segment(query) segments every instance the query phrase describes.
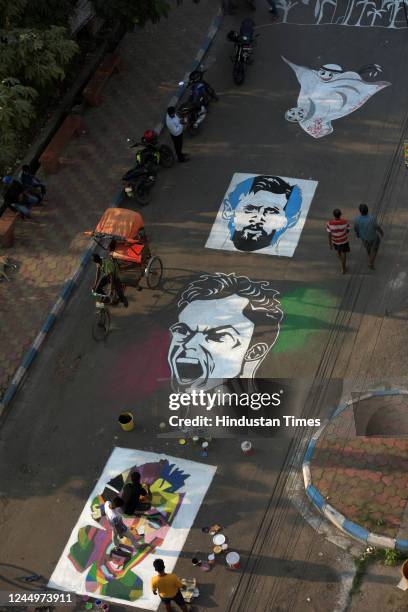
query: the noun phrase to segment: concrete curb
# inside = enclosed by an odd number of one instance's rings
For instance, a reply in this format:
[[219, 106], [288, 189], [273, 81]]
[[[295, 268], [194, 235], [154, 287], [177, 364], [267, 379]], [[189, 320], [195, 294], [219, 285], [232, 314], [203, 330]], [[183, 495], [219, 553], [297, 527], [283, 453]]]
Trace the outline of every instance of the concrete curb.
[[[6, 409], [15, 395], [23, 380], [28, 370], [37, 356], [40, 350], [48, 333], [53, 327], [57, 317], [61, 315], [74, 290], [78, 284], [80, 279], [96, 245], [92, 240], [90, 244], [81, 257], [79, 265], [72, 277], [65, 284], [57, 300], [51, 310], [40, 331], [22, 361], [4, 395], [0, 402], [0, 419], [4, 416]], [[183, 79], [185, 81], [191, 71], [197, 67], [208, 50], [222, 22], [222, 11], [218, 10], [208, 31], [207, 36], [203, 44], [197, 53], [191, 69], [185, 75]], [[184, 86], [178, 88], [176, 92], [166, 106], [175, 105], [180, 98], [185, 88]], [[119, 207], [123, 200], [123, 190], [121, 189], [116, 196], [112, 204], [115, 207]], [[164, 120], [156, 126], [155, 130], [160, 134], [164, 127]]]
[[373, 397], [380, 397], [390, 395], [408, 395], [408, 390], [403, 389], [395, 390], [380, 390], [371, 392], [360, 396], [356, 399], [340, 404], [331, 417], [325, 421], [319, 429], [312, 437], [310, 441], [303, 460], [302, 469], [305, 491], [309, 499], [313, 504], [332, 524], [343, 532], [366, 545], [370, 545], [379, 548], [395, 549], [401, 552], [408, 553], [408, 540], [395, 539], [388, 536], [372, 533], [350, 520], [325, 501], [324, 497], [320, 492], [312, 483], [312, 477], [311, 462], [317, 442], [328, 424], [343, 411], [354, 403]]

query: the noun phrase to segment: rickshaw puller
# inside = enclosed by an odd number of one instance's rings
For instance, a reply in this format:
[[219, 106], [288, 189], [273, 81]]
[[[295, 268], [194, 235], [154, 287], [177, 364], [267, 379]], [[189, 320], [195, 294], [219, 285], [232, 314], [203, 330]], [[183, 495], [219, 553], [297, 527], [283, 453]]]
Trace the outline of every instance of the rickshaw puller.
[[[93, 290], [95, 292], [104, 294], [103, 288], [109, 283], [111, 284], [111, 289], [114, 289], [120, 301], [121, 301], [127, 309], [128, 305], [128, 301], [123, 291], [123, 287], [119, 275], [119, 270], [118, 265], [114, 258], [110, 254], [106, 257], [102, 259], [99, 255], [95, 254], [93, 256], [93, 260], [96, 265], [96, 275]], [[115, 246], [113, 242], [112, 242], [109, 247], [109, 251], [113, 253]]]

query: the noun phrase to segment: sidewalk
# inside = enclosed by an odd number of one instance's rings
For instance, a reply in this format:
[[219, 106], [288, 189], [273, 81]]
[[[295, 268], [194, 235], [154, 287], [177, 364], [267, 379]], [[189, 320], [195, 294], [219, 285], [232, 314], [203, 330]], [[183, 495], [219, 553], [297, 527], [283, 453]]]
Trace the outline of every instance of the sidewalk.
[[407, 542], [408, 538], [408, 431], [407, 423], [408, 395], [385, 395], [363, 399], [354, 398], [354, 403], [338, 413], [322, 432], [317, 442], [310, 464], [312, 484], [320, 493], [326, 502], [348, 519], [368, 532]]
[[88, 110], [84, 116], [86, 134], [72, 142], [63, 153], [64, 165], [58, 174], [45, 178], [48, 185], [48, 201], [34, 212], [35, 223], [18, 222], [14, 246], [5, 252], [19, 268], [10, 283], [2, 282], [0, 286], [1, 345], [0, 352], [0, 399], [4, 393], [23, 357], [35, 338], [57, 298], [64, 282], [72, 276], [88, 243], [82, 232], [93, 228], [102, 212], [111, 204], [120, 186], [120, 177], [133, 163], [133, 154], [126, 144], [126, 138], [140, 136], [145, 130], [158, 124], [178, 83], [190, 66], [206, 36], [212, 20], [219, 6], [218, 0], [203, 0], [197, 5], [191, 2], [172, 8], [168, 19], [156, 25], [147, 24], [146, 29], [125, 35], [118, 50], [124, 60], [124, 70], [110, 79], [104, 89], [102, 106]]

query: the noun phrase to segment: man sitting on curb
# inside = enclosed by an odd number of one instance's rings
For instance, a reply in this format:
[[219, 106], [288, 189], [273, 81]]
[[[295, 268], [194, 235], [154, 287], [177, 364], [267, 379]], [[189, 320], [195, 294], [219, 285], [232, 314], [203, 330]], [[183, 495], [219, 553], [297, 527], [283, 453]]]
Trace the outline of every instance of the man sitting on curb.
[[19, 213], [23, 219], [31, 218], [30, 210], [32, 206], [41, 202], [41, 198], [39, 196], [28, 193], [21, 182], [15, 179], [12, 176], [8, 175], [3, 177], [2, 182], [6, 188], [4, 194], [4, 202], [7, 207]]

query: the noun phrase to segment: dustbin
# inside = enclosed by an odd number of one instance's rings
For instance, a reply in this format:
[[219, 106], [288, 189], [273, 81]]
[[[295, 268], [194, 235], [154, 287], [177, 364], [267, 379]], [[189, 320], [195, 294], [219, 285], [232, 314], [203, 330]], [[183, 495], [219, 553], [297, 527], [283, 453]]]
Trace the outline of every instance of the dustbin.
[[124, 431], [132, 431], [134, 428], [134, 422], [132, 413], [128, 412], [124, 412], [119, 415], [118, 421], [121, 427]]

